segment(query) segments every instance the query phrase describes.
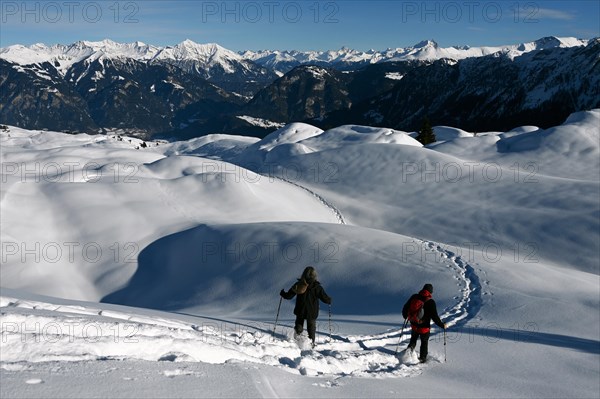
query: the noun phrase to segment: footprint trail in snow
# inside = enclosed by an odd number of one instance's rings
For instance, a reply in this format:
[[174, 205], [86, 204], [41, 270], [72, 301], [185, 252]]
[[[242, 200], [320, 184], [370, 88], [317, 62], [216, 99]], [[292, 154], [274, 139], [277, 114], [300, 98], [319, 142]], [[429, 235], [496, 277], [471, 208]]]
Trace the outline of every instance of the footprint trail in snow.
[[[395, 349], [401, 331], [397, 329], [374, 335], [334, 336], [332, 340], [321, 341], [314, 350], [302, 349], [293, 338], [277, 333], [274, 338], [267, 330], [241, 327], [225, 331], [208, 323], [200, 325], [170, 317], [167, 313], [143, 310], [147, 315], [135, 314], [132, 308], [103, 309], [101, 303], [96, 306], [62, 305], [3, 296], [0, 301], [0, 311], [2, 315], [2, 365], [26, 362], [132, 359], [155, 361], [223, 363], [240, 361], [270, 365], [303, 375], [335, 377], [351, 375], [361, 377], [408, 377], [420, 374], [432, 363], [442, 362], [443, 358], [433, 353], [429, 362], [423, 365], [412, 356], [402, 351], [396, 356]], [[464, 323], [478, 312], [480, 301], [480, 285], [473, 268], [460, 257], [432, 242], [423, 241], [424, 250], [437, 252], [441, 258], [446, 258], [457, 279], [458, 291], [457, 302], [445, 310], [441, 316], [449, 325]], [[407, 327], [402, 337], [401, 348], [405, 347], [409, 335]]]

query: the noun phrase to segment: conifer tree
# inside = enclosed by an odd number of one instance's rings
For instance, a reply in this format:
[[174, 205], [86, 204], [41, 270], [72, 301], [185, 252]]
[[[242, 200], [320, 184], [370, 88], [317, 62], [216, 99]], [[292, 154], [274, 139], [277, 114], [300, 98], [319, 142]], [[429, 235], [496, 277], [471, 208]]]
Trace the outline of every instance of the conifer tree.
[[425, 117], [422, 125], [418, 135], [415, 139], [424, 145], [427, 145], [436, 142], [436, 137], [428, 117]]

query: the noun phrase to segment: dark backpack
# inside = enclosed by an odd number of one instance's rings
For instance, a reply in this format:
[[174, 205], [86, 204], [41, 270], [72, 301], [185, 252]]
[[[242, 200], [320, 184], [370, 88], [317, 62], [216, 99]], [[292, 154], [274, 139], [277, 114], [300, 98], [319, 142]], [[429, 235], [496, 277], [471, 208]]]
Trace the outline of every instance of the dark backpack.
[[425, 314], [424, 307], [425, 301], [420, 297], [415, 297], [410, 301], [408, 311], [407, 319], [412, 323], [421, 324]]
[[308, 283], [303, 279], [299, 279], [291, 288], [291, 291], [298, 295], [303, 294], [305, 293], [308, 287]]

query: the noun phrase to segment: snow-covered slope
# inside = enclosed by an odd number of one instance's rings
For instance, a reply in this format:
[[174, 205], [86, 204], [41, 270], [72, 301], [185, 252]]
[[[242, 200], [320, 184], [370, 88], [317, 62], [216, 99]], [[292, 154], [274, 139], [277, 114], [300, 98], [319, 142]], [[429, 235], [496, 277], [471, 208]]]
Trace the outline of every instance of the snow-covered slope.
[[[335, 216], [307, 193], [283, 182], [270, 180], [245, 169], [220, 161], [187, 156], [166, 157], [156, 152], [162, 148], [151, 143], [148, 149], [136, 150], [131, 143], [117, 141], [116, 137], [101, 139], [83, 134], [70, 142], [72, 136], [54, 133], [35, 134], [14, 129], [9, 140], [3, 142], [3, 162], [24, 166], [5, 178], [2, 189], [3, 241], [32, 244], [46, 242], [58, 243], [55, 251], [67, 251], [64, 242], [78, 243], [78, 255], [65, 264], [43, 256], [38, 263], [46, 271], [36, 278], [22, 278], [30, 273], [38, 274], [17, 256], [7, 260], [2, 270], [2, 280], [17, 288], [23, 288], [39, 293], [88, 300], [98, 300], [119, 288], [136, 269], [136, 258], [144, 247], [163, 236], [202, 223], [244, 223], [273, 221], [296, 221], [335, 222]], [[40, 169], [39, 181], [29, 179], [24, 170], [50, 164], [52, 169]], [[90, 264], [87, 251], [99, 248], [98, 258]], [[30, 140], [39, 144], [35, 153], [28, 149]], [[22, 221], [22, 214], [35, 214], [34, 218]], [[110, 246], [116, 243], [115, 252], [112, 257]], [[60, 145], [63, 140], [73, 144]], [[41, 197], [51, 199], [40, 202]]]
[[[572, 115], [563, 125], [545, 130], [527, 126], [507, 132], [471, 133], [448, 127], [435, 128], [444, 141], [423, 148], [406, 132], [352, 125], [324, 131], [306, 124], [288, 125], [262, 140], [216, 135], [177, 143], [149, 142], [112, 135], [74, 135], [9, 128], [0, 132], [3, 183], [0, 187], [2, 259], [0, 303], [1, 325], [0, 392], [3, 397], [140, 397], [257, 397], [396, 397], [400, 396], [489, 397], [597, 397], [600, 321], [597, 311], [599, 279], [600, 109]], [[275, 335], [273, 330], [280, 289], [289, 287], [308, 264], [317, 266], [324, 289], [333, 297], [331, 324], [328, 309], [322, 305], [315, 351], [292, 339], [293, 303], [283, 302]], [[430, 361], [420, 365], [405, 351], [409, 328], [402, 335], [400, 309], [407, 297], [430, 281], [440, 314], [449, 327], [445, 346], [443, 334], [434, 327], [430, 345]]]
[[[474, 137], [461, 137], [432, 145], [429, 149], [415, 150], [419, 147], [377, 145], [339, 146], [330, 150], [276, 159], [281, 173], [320, 167], [333, 173], [328, 179], [316, 179], [311, 175], [300, 175], [296, 182], [307, 185], [331, 200], [353, 223], [442, 242], [462, 243], [466, 247], [475, 243], [483, 248], [487, 245], [498, 245], [508, 251], [535, 254], [534, 260], [560, 264], [598, 274], [598, 237], [597, 198], [600, 165], [599, 134], [600, 115], [597, 111], [574, 114], [561, 126], [546, 130], [512, 132], [506, 135], [498, 133], [478, 134]], [[574, 252], [564, 250], [564, 245], [579, 248]], [[319, 136], [306, 141], [316, 141]]]

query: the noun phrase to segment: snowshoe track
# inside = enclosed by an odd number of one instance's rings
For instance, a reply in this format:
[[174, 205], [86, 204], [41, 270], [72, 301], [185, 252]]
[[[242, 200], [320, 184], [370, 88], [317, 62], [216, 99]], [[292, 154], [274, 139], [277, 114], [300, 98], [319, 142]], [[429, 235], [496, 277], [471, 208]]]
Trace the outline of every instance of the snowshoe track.
[[[291, 328], [289, 337], [278, 334], [274, 337], [269, 333], [271, 327], [260, 329], [238, 325], [230, 331], [221, 329], [209, 319], [203, 319], [200, 325], [174, 318], [131, 314], [98, 306], [63, 305], [5, 297], [0, 298], [0, 311], [2, 318], [2, 349], [4, 365], [26, 362], [99, 360], [108, 359], [137, 359], [153, 361], [221, 363], [239, 361], [270, 365], [303, 375], [320, 376], [336, 379], [348, 375], [360, 377], [410, 377], [420, 374], [432, 364], [443, 362], [441, 356], [433, 351], [427, 364], [419, 364], [414, 355], [401, 351], [397, 356], [395, 352], [401, 330], [397, 329], [374, 335], [341, 337], [335, 335], [331, 341], [323, 342], [320, 334], [315, 350], [303, 351], [292, 337]], [[455, 303], [444, 310], [441, 317], [450, 326], [459, 326], [476, 316], [481, 304], [481, 286], [473, 267], [454, 253], [431, 241], [421, 241], [424, 250], [436, 252], [447, 261], [446, 266], [454, 271], [458, 292]], [[409, 338], [408, 327], [402, 336], [401, 345], [405, 344]]]
[[347, 224], [342, 214], [339, 209], [338, 209], [332, 204], [322, 196], [314, 191], [302, 185], [287, 179], [282, 178], [277, 176], [269, 175], [268, 178], [273, 178], [292, 185], [304, 191], [305, 191], [311, 195], [319, 202], [324, 206], [328, 208], [334, 215], [338, 221], [338, 223], [343, 225]]
[[[446, 266], [454, 271], [459, 294], [454, 298], [458, 301], [445, 309], [440, 315], [441, 319], [451, 328], [456, 328], [462, 326], [469, 320], [476, 317], [481, 305], [481, 285], [473, 267], [460, 256], [453, 252], [443, 248], [440, 244], [429, 241], [421, 241], [423, 250], [437, 252], [439, 256], [447, 261]], [[402, 328], [392, 330], [379, 334], [367, 336], [350, 336], [346, 337], [336, 336], [333, 342], [324, 347], [352, 353], [360, 357], [360, 352], [369, 351], [381, 351], [393, 355], [398, 344], [402, 348], [410, 338], [410, 326], [407, 326], [402, 332]], [[401, 364], [407, 360], [402, 354], [400, 360]], [[437, 359], [434, 354], [434, 361], [442, 361]], [[413, 361], [418, 362], [415, 356]], [[399, 323], [403, 322], [399, 319]]]

